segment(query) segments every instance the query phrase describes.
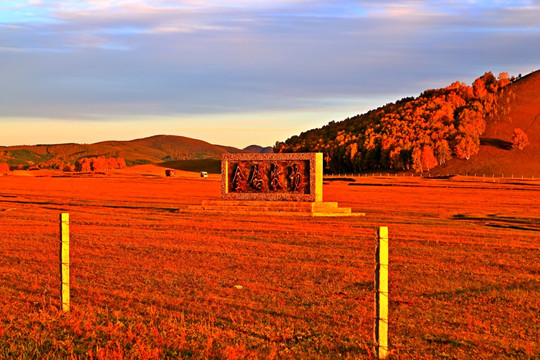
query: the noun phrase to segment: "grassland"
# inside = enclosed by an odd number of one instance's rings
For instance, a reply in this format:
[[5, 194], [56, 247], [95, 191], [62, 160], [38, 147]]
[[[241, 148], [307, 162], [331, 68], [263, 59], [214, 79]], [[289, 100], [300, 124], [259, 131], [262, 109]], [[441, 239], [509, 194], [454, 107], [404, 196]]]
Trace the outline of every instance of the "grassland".
[[[207, 199], [218, 199], [220, 188], [218, 179], [170, 178], [130, 175], [92, 177], [0, 177], [0, 359], [22, 358], [141, 359], [167, 358], [224, 359], [372, 359], [374, 233], [377, 226], [386, 225], [390, 231], [390, 329], [391, 359], [531, 359], [540, 357], [540, 203], [540, 184], [529, 181], [473, 181], [469, 178], [447, 180], [372, 177], [358, 178], [354, 184], [336, 180], [325, 184], [325, 201], [335, 201], [367, 216], [350, 218], [316, 218], [188, 212], [187, 207]], [[72, 312], [65, 314], [58, 311], [58, 213], [69, 212], [71, 221]]]

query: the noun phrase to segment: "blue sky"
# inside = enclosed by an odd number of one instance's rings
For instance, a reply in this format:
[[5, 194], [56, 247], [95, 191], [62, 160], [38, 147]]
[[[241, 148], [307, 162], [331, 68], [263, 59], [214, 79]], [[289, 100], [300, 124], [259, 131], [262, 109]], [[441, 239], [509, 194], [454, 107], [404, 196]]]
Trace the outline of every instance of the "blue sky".
[[179, 1], [157, 0], [21, 1], [0, 1], [0, 145], [72, 142], [94, 142], [113, 139], [124, 140], [160, 134], [184, 135], [220, 144], [242, 147], [252, 144], [269, 145], [309, 129], [364, 112], [406, 96], [415, 96], [425, 89], [443, 87], [457, 80], [469, 83], [486, 71], [525, 74], [540, 68], [540, 1], [469, 1], [281, 0]]

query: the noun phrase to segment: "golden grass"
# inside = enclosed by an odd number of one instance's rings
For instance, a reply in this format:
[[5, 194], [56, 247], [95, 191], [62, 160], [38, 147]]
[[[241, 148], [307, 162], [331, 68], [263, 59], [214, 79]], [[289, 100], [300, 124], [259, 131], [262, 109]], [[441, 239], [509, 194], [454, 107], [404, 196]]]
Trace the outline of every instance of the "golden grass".
[[[228, 215], [188, 211], [186, 207], [220, 197], [219, 182], [185, 178], [112, 177], [42, 178], [8, 176], [0, 179], [0, 358], [138, 358], [252, 359], [281, 358], [301, 359], [372, 358], [374, 230], [380, 225], [390, 227], [390, 335], [391, 359], [440, 359], [537, 358], [540, 354], [540, 306], [539, 185], [439, 180], [368, 178], [356, 179], [363, 186], [350, 186], [344, 181], [325, 185], [325, 201], [334, 201], [357, 212], [367, 212], [362, 218], [307, 218]], [[58, 213], [70, 212], [71, 236], [72, 312], [64, 314], [59, 311], [58, 254]]]

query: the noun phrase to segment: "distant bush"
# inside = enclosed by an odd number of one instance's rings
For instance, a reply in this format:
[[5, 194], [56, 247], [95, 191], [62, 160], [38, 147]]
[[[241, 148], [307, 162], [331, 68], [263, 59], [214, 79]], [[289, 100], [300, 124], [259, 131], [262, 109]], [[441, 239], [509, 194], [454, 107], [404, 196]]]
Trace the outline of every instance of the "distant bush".
[[44, 169], [54, 169], [63, 170], [63, 169], [66, 165], [65, 163], [60, 160], [56, 159], [49, 159], [51, 160], [44, 161], [37, 164], [36, 164], [39, 168]]
[[8, 164], [6, 163], [0, 163], [0, 174], [4, 174], [4, 175], [8, 173], [9, 171], [10, 173], [10, 168]]
[[84, 158], [78, 160], [75, 165], [75, 171], [81, 172], [104, 171], [108, 171], [114, 169], [118, 169], [126, 167], [125, 159], [121, 158], [108, 158], [101, 156], [98, 157]]
[[74, 172], [75, 170], [75, 165], [67, 164], [63, 167], [62, 171], [65, 172]]

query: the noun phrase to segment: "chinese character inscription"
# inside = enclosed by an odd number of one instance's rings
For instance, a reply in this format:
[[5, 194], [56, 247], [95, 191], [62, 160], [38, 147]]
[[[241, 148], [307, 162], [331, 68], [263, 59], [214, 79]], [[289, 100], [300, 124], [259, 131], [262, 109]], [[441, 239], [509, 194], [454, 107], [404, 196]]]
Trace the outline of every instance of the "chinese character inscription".
[[265, 193], [270, 192], [298, 192], [302, 193], [308, 191], [309, 181], [309, 165], [302, 161], [293, 162], [250, 161], [246, 162], [239, 162], [231, 164], [230, 171], [230, 192], [243, 193], [260, 192]]

